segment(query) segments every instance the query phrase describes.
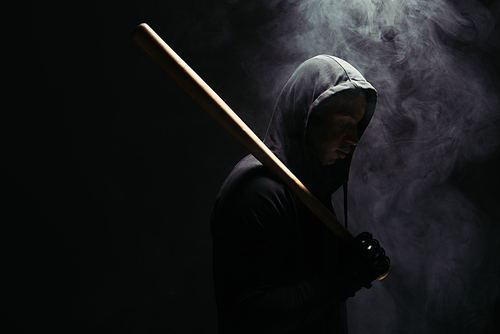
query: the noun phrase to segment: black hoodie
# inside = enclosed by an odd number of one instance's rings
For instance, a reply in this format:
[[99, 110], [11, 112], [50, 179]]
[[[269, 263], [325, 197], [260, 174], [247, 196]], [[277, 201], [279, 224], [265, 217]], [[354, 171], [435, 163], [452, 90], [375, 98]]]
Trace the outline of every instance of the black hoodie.
[[[347, 333], [344, 301], [341, 295], [346, 282], [330, 268], [337, 262], [338, 239], [276, 178], [251, 155], [244, 158], [233, 170], [224, 183], [215, 201], [211, 219], [213, 245], [214, 285], [219, 317], [219, 333]], [[344, 159], [336, 161], [333, 165], [325, 166], [311, 158], [308, 152], [305, 137], [307, 125], [310, 115], [334, 94], [345, 90], [362, 89], [366, 91], [367, 103], [363, 118], [358, 124], [358, 136], [362, 135], [374, 112], [376, 101], [376, 91], [355, 68], [343, 60], [332, 56], [322, 55], [307, 60], [298, 67], [281, 92], [264, 142], [287, 166], [333, 213], [331, 194], [347, 182], [353, 150]]]

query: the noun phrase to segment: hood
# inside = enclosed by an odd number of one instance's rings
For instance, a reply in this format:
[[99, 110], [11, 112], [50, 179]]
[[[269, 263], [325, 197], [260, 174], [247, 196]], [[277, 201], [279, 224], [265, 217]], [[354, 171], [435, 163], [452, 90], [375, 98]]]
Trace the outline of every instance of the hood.
[[366, 91], [367, 101], [363, 119], [358, 123], [358, 136], [361, 137], [373, 115], [376, 103], [377, 95], [376, 91], [354, 67], [342, 59], [327, 55], [319, 55], [304, 62], [297, 68], [282, 90], [277, 101], [270, 124], [265, 137], [264, 142], [305, 185], [309, 190], [321, 200], [330, 195], [348, 180], [349, 169], [354, 149], [343, 159], [338, 159], [333, 165], [323, 166], [320, 162], [313, 159], [308, 155], [305, 135], [309, 118], [316, 108], [334, 95], [342, 91], [354, 89], [362, 89]]

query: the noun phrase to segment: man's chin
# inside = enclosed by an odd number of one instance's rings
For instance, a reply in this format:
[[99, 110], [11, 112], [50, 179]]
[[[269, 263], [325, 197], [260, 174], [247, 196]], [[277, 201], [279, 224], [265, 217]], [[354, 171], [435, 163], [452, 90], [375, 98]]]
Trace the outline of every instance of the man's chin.
[[336, 162], [337, 159], [331, 159], [327, 160], [323, 162], [323, 166], [327, 166], [332, 165]]

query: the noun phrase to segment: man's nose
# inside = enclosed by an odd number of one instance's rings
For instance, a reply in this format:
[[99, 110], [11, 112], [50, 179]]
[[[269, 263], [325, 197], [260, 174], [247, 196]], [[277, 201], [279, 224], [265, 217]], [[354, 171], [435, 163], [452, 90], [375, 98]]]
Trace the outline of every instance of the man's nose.
[[359, 139], [357, 131], [357, 126], [356, 126], [346, 135], [345, 140], [348, 144], [352, 146], [356, 146], [358, 143]]

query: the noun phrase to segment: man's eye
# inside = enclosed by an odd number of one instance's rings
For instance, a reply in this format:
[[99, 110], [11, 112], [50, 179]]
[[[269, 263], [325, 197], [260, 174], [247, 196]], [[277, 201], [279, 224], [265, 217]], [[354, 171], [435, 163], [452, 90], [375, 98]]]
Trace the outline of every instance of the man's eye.
[[341, 121], [339, 123], [342, 128], [344, 128], [348, 126], [348, 123]]

